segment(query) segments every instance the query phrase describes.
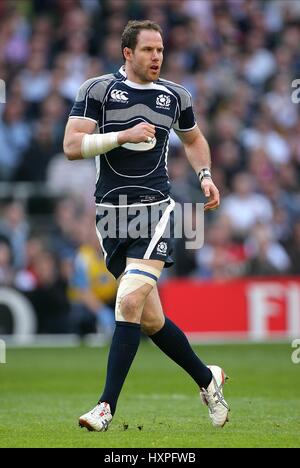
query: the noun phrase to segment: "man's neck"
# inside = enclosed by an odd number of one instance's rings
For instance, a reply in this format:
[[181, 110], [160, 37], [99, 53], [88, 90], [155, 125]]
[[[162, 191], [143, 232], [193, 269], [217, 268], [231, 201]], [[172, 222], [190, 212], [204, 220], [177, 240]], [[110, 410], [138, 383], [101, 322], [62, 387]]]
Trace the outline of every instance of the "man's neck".
[[130, 82], [142, 85], [148, 85], [154, 83], [146, 80], [141, 80], [133, 71], [128, 65], [124, 65], [123, 69], [127, 77], [127, 78]]

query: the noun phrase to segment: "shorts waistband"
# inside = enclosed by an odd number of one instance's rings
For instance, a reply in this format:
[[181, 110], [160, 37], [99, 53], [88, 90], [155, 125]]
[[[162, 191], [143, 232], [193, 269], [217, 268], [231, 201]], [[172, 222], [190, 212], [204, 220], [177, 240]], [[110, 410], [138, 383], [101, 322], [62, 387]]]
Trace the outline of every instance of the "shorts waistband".
[[101, 203], [96, 203], [96, 207], [118, 208], [126, 208], [135, 207], [148, 206], [152, 206], [168, 202], [173, 201], [171, 198], [172, 197], [167, 197], [167, 198], [156, 202], [148, 203], [136, 203], [128, 205], [117, 205]]

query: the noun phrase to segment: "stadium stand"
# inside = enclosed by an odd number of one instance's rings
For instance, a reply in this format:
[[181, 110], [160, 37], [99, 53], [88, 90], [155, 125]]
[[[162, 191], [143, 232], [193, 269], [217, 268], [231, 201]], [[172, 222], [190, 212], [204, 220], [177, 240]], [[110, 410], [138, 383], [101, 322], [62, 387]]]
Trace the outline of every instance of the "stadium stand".
[[[293, 84], [300, 76], [300, 3], [295, 1], [229, 0], [106, 0], [49, 0], [15, 1], [1, 0], [0, 5], [0, 79], [6, 84], [6, 102], [0, 105], [0, 285], [11, 286], [44, 305], [52, 297], [52, 306], [62, 311], [54, 317], [39, 318], [39, 331], [68, 331], [68, 282], [79, 246], [75, 234], [74, 223], [79, 216], [94, 217], [92, 193], [95, 175], [93, 161], [69, 163], [62, 153], [63, 131], [78, 87], [88, 78], [117, 70], [122, 63], [120, 36], [127, 20], [148, 18], [162, 25], [166, 46], [165, 61], [162, 76], [185, 86], [192, 94], [198, 123], [209, 142], [212, 155], [214, 180], [221, 193], [221, 208], [206, 216], [204, 248], [183, 256], [181, 241], [177, 242], [175, 252], [178, 262], [163, 278], [187, 277], [202, 279], [226, 279], [265, 275], [299, 275], [300, 239], [300, 108]], [[177, 136], [173, 134], [170, 141], [169, 171], [173, 184], [173, 196], [179, 203], [202, 201], [197, 179], [185, 158]]]

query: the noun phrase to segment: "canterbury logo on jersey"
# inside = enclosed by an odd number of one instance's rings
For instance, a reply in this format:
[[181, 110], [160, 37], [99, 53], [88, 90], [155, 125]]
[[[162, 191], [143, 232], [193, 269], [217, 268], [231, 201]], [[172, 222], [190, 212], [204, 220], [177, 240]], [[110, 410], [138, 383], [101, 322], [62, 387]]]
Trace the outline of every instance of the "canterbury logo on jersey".
[[123, 91], [115, 89], [111, 91], [111, 100], [119, 102], [124, 102], [124, 103], [128, 101], [128, 96], [127, 98], [128, 93], [125, 91]]

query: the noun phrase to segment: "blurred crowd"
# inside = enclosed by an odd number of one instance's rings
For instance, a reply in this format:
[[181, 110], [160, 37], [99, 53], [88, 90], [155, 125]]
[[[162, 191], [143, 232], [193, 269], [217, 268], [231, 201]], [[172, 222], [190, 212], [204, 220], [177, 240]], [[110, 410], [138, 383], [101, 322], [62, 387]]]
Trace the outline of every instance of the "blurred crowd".
[[[192, 95], [198, 124], [210, 144], [213, 166], [213, 178], [221, 193], [221, 208], [205, 216], [205, 245], [197, 251], [185, 250], [184, 238], [176, 241], [175, 266], [165, 273], [165, 278], [188, 276], [203, 279], [221, 280], [244, 276], [300, 275], [300, 106], [292, 97], [294, 80], [300, 79], [300, 3], [291, 0], [2, 0], [0, 4], [0, 79], [6, 83], [6, 104], [0, 104], [0, 184], [40, 183], [57, 195], [52, 214], [48, 214], [43, 232], [34, 224], [25, 200], [0, 200], [0, 284], [14, 286], [27, 294], [40, 312], [40, 331], [74, 331], [79, 333], [99, 327], [111, 333], [112, 324], [110, 319], [116, 286], [104, 266], [100, 251], [95, 241], [93, 201], [95, 174], [94, 161], [68, 162], [62, 153], [62, 141], [66, 121], [78, 88], [88, 78], [117, 71], [123, 62], [120, 47], [120, 36], [128, 19], [150, 19], [159, 23], [164, 31], [165, 55], [162, 76], [185, 86]], [[169, 172], [173, 186], [173, 197], [180, 203], [202, 201], [197, 178], [189, 166], [178, 138], [173, 132], [170, 139]], [[49, 308], [50, 324], [44, 310]]]

